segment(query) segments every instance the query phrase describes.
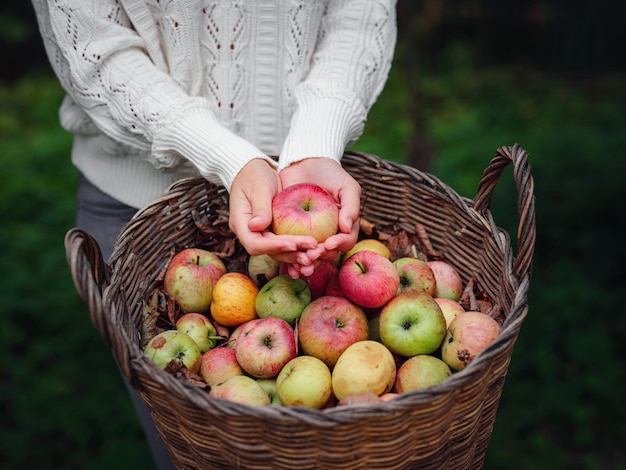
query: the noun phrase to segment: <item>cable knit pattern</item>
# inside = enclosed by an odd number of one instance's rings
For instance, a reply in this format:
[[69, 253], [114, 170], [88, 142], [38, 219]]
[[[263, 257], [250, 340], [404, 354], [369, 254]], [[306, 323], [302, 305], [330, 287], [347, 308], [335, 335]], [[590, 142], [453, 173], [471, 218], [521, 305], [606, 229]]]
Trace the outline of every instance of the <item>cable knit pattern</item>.
[[252, 159], [278, 153], [280, 169], [306, 157], [319, 156], [340, 159], [345, 147], [361, 135], [367, 113], [383, 88], [391, 63], [396, 36], [395, 0], [32, 0], [50, 62], [67, 94], [59, 112], [62, 126], [76, 135], [71, 161], [98, 187], [123, 202], [139, 208], [158, 197], [175, 179], [197, 173], [228, 188], [241, 168]]

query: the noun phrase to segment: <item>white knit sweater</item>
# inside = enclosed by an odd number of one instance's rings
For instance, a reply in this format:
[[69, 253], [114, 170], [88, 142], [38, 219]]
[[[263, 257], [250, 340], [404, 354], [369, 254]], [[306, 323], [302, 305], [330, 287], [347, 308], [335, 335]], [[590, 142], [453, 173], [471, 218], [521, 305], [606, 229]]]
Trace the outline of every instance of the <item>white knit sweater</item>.
[[279, 154], [279, 169], [312, 155], [340, 159], [345, 148], [362, 134], [367, 113], [384, 86], [390, 66], [396, 39], [395, 0], [32, 0], [50, 62], [67, 94], [59, 112], [62, 126], [75, 135], [71, 161], [96, 186], [124, 203], [139, 208], [159, 197], [174, 180], [197, 173], [229, 189], [236, 174], [249, 160]]

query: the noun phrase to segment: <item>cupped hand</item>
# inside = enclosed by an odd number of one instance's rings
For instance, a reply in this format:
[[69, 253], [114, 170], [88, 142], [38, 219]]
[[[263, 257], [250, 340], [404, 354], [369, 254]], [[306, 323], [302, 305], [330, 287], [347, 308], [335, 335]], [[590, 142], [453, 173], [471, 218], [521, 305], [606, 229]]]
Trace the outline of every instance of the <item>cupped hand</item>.
[[321, 259], [333, 259], [341, 252], [345, 252], [351, 249], [357, 241], [359, 230], [361, 187], [357, 181], [335, 160], [323, 157], [316, 157], [303, 160], [292, 164], [279, 173], [281, 185], [285, 188], [294, 184], [307, 182], [316, 184], [327, 190], [339, 203], [339, 230], [337, 234], [330, 237], [316, 247], [307, 249], [307, 255], [310, 262], [300, 266], [293, 266], [293, 269], [310, 274]]
[[[278, 261], [301, 267], [311, 266], [308, 270], [313, 270], [313, 261], [307, 254], [308, 250], [318, 250], [318, 244], [313, 236], [291, 236], [285, 235], [277, 236], [271, 232], [272, 212], [271, 206], [273, 197], [281, 190], [282, 184], [276, 170], [266, 161], [262, 159], [253, 159], [241, 169], [233, 181], [229, 197], [229, 227], [238, 238], [242, 245], [250, 255], [268, 254]], [[296, 271], [292, 268], [289, 273], [296, 277]]]

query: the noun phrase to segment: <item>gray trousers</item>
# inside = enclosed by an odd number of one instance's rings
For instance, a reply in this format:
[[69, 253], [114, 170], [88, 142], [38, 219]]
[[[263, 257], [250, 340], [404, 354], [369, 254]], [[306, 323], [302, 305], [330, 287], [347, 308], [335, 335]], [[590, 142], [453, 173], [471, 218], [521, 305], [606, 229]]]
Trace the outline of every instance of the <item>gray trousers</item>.
[[[113, 245], [118, 235], [137, 210], [120, 202], [105, 194], [80, 175], [77, 196], [75, 225], [90, 234], [97, 242], [102, 252], [104, 259], [108, 260], [112, 252]], [[156, 465], [159, 470], [166, 470], [174, 468], [169, 454], [155, 426], [149, 411], [140, 394], [130, 386], [126, 378], [122, 377], [144, 431]]]

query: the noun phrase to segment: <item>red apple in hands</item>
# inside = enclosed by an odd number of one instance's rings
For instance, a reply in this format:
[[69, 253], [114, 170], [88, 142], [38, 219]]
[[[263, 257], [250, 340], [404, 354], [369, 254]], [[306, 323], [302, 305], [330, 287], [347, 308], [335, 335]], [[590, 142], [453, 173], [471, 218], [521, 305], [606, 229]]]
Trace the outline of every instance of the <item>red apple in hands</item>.
[[298, 324], [298, 337], [302, 351], [323, 361], [331, 370], [340, 356], [347, 347], [356, 342], [368, 339], [368, 320], [362, 309], [343, 297], [323, 296], [311, 302], [303, 311]]
[[395, 260], [393, 263], [397, 270], [400, 277], [400, 284], [398, 292], [415, 291], [424, 293], [433, 296], [436, 288], [436, 282], [434, 274], [428, 263], [417, 258], [407, 257], [403, 257]]
[[318, 185], [309, 183], [300, 183], [288, 187], [279, 192], [272, 200], [272, 231], [278, 235], [311, 235], [320, 243], [324, 241], [329, 237], [336, 234], [338, 230], [339, 207], [336, 201], [330, 193]]
[[433, 296], [436, 297], [448, 298], [457, 301], [460, 299], [463, 291], [463, 283], [460, 275], [456, 269], [450, 264], [444, 261], [439, 261], [435, 260], [427, 262], [434, 274], [436, 282], [436, 288]]
[[177, 301], [183, 311], [190, 312], [207, 313], [212, 299], [213, 287], [219, 278], [226, 273], [226, 268], [223, 262], [215, 253], [198, 248], [187, 248], [175, 254], [167, 268], [163, 283], [164, 291]]
[[198, 313], [186, 313], [178, 319], [175, 325], [177, 330], [181, 331], [189, 335], [196, 343], [202, 354], [215, 347], [219, 341], [226, 339], [225, 337], [218, 334], [217, 330], [209, 318], [202, 314]]
[[397, 270], [391, 261], [381, 254], [367, 250], [362, 250], [356, 252], [345, 261], [339, 270], [339, 286], [347, 298], [356, 304], [368, 308], [376, 308], [385, 304], [397, 293], [400, 283], [400, 278]]
[[441, 345], [441, 356], [444, 362], [449, 365], [452, 369], [459, 371], [464, 369], [468, 364], [472, 362], [477, 355], [488, 346], [495, 341], [500, 331], [500, 327], [499, 323], [489, 316], [481, 312], [467, 311], [456, 316], [451, 323]]
[[196, 343], [191, 337], [184, 333], [175, 329], [164, 331], [153, 337], [146, 346], [144, 350], [144, 355], [152, 360], [159, 368], [164, 369], [172, 362], [175, 362], [176, 366], [184, 366], [190, 371], [197, 373], [200, 367], [202, 354]]
[[395, 353], [405, 357], [409, 357], [421, 354], [431, 354], [439, 348], [446, 333], [446, 320], [440, 308], [431, 296], [418, 292], [406, 292], [397, 295], [384, 306], [379, 317], [379, 333], [382, 343]]
[[274, 317], [259, 319], [249, 330], [238, 336], [235, 346], [236, 358], [243, 370], [255, 378], [269, 378], [276, 377], [284, 365], [297, 355], [297, 340], [294, 329], [285, 320]]
[[237, 362], [235, 352], [233, 349], [226, 347], [216, 347], [205, 352], [202, 356], [201, 364], [199, 374], [211, 388], [212, 387], [225, 381], [235, 375], [244, 375], [243, 371]]

